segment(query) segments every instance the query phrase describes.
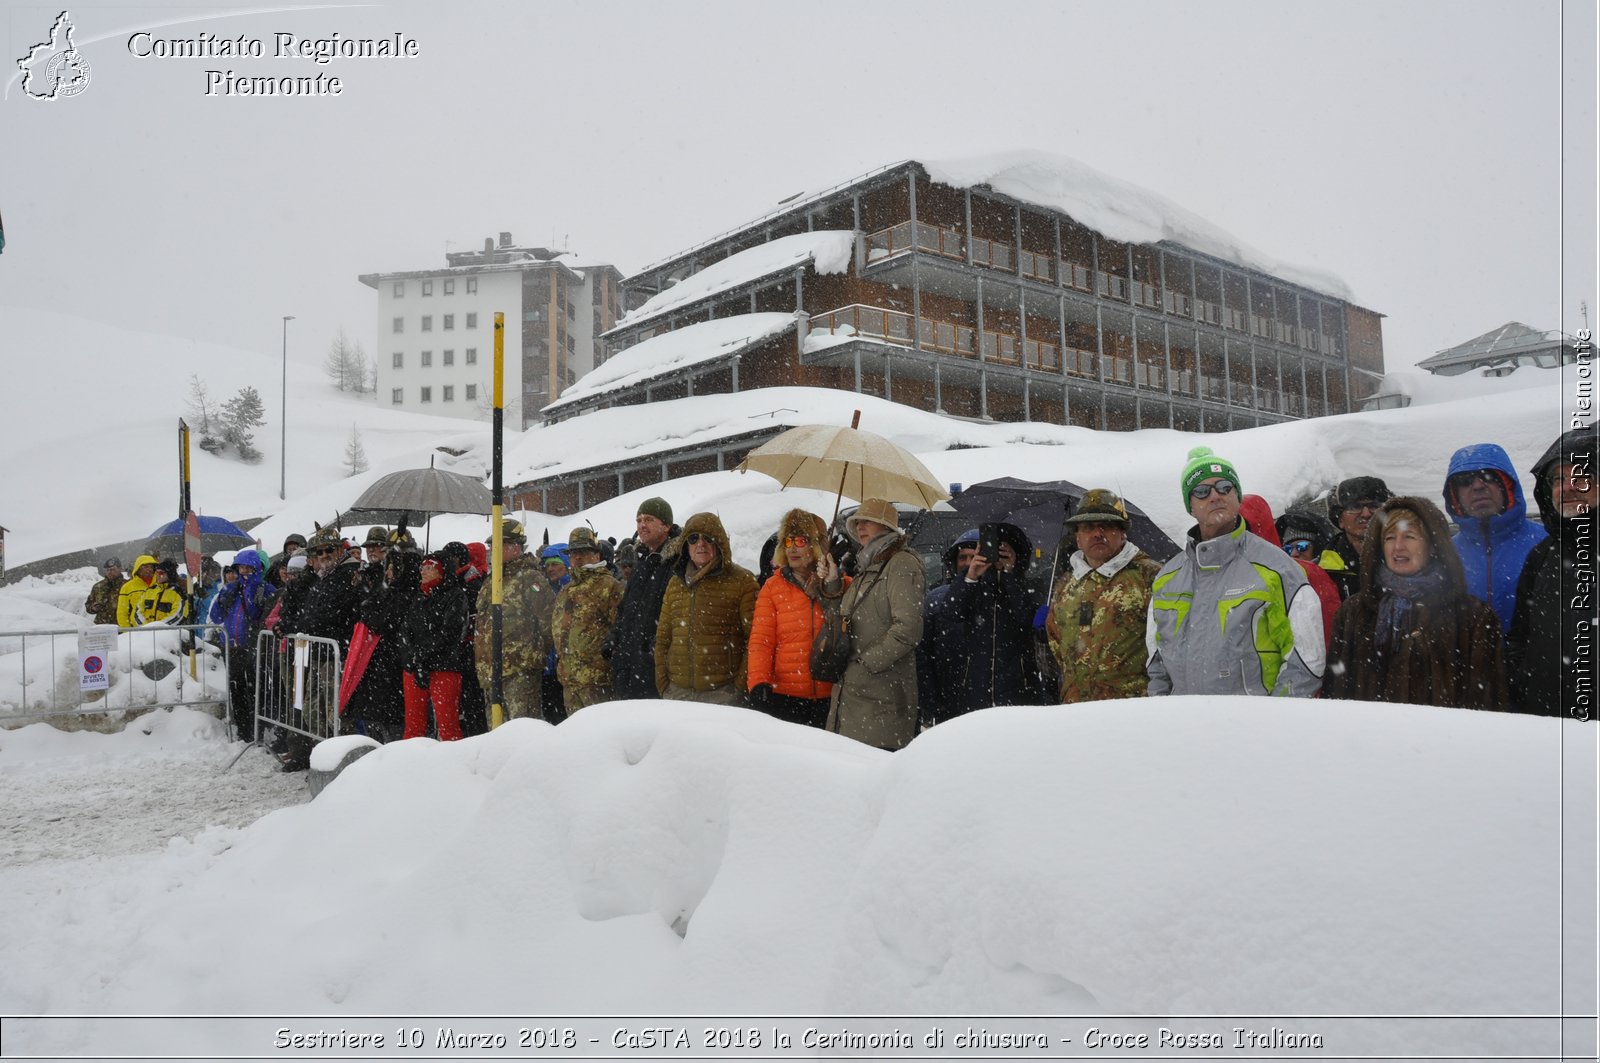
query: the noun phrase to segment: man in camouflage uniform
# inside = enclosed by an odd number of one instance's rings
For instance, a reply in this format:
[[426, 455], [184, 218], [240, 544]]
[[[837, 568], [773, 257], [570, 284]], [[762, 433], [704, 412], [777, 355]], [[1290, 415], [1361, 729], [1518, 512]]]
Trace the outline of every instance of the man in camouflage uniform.
[[571, 581], [556, 595], [552, 631], [557, 657], [557, 675], [562, 685], [566, 714], [611, 699], [611, 666], [602, 651], [615, 624], [624, 591], [622, 583], [609, 574], [594, 532], [586, 526], [574, 529], [568, 539], [568, 555], [572, 565]]
[[125, 580], [121, 570], [120, 561], [114, 557], [109, 557], [103, 565], [103, 578], [92, 587], [85, 603], [85, 609], [93, 618], [96, 624], [117, 624], [117, 604], [119, 592]]
[[[520, 521], [502, 518], [503, 567], [502, 578], [502, 690], [504, 719], [543, 718], [541, 707], [543, 669], [550, 644], [550, 624], [555, 598], [536, 556], [526, 553], [527, 536]], [[482, 689], [492, 699], [493, 663], [493, 625], [485, 602], [480, 602], [481, 612], [474, 636], [475, 667]]]
[[1066, 703], [1136, 697], [1146, 693], [1145, 646], [1146, 620], [1153, 582], [1161, 566], [1126, 539], [1130, 523], [1123, 501], [1111, 490], [1098, 489], [1087, 492], [1074, 515], [1067, 522], [1074, 532], [1077, 548], [1070, 558], [1070, 569], [1055, 590], [1046, 625], [1050, 646], [1061, 668], [1061, 700]]

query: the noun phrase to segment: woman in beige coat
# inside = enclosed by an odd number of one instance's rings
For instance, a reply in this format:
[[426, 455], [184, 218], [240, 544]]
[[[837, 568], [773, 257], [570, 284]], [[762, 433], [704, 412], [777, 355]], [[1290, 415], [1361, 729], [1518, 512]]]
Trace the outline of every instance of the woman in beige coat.
[[[850, 625], [851, 659], [843, 678], [835, 687], [826, 729], [879, 748], [896, 751], [909, 743], [916, 733], [918, 714], [916, 683], [915, 649], [922, 636], [925, 583], [923, 567], [914, 552], [906, 548], [893, 504], [880, 499], [867, 499], [846, 521], [847, 532], [861, 545], [857, 557], [857, 576], [845, 592], [839, 606]], [[833, 582], [839, 577], [831, 556], [821, 562], [824, 579]]]

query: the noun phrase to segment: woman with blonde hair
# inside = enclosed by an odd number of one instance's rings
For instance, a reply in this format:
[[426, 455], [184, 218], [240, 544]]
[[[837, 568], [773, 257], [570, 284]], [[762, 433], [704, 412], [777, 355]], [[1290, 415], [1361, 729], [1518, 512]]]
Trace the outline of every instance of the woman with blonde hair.
[[810, 667], [811, 648], [824, 619], [824, 607], [838, 601], [826, 602], [819, 566], [828, 550], [827, 525], [820, 516], [795, 508], [782, 517], [773, 551], [773, 570], [758, 593], [749, 644], [747, 671], [751, 706], [784, 721], [821, 728], [826, 721], [833, 684], [813, 678]]

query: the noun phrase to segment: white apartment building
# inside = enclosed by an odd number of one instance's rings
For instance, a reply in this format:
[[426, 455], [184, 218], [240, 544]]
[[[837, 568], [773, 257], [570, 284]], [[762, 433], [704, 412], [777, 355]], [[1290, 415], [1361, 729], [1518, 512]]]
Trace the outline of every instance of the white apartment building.
[[478, 420], [488, 420], [492, 407], [494, 313], [505, 314], [505, 423], [518, 428], [539, 420], [539, 411], [573, 382], [606, 359], [601, 337], [619, 317], [621, 273], [605, 263], [576, 263], [567, 253], [514, 245], [510, 233], [501, 232], [498, 245], [489, 237], [481, 251], [447, 253], [445, 268], [360, 275], [358, 279], [378, 293], [376, 341], [370, 346], [377, 364], [377, 399], [398, 408]]

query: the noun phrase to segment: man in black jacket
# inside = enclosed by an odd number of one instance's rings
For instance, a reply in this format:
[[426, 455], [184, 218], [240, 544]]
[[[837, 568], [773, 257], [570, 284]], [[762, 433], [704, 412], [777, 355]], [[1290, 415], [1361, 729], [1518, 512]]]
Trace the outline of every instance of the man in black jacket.
[[1347, 599], [1360, 589], [1359, 568], [1365, 534], [1374, 514], [1393, 495], [1380, 477], [1360, 476], [1342, 481], [1328, 498], [1328, 516], [1341, 534], [1335, 535], [1332, 547], [1345, 564], [1343, 569], [1330, 569], [1329, 573], [1339, 590], [1342, 599]]
[[1592, 721], [1596, 718], [1597, 630], [1600, 626], [1596, 578], [1596, 512], [1597, 498], [1596, 437], [1594, 427], [1571, 430], [1556, 440], [1533, 467], [1535, 499], [1548, 536], [1529, 551], [1518, 582], [1516, 604], [1506, 642], [1507, 670], [1514, 704], [1523, 712]]
[[627, 584], [607, 646], [616, 699], [657, 698], [654, 650], [661, 604], [673, 570], [662, 561], [662, 550], [681, 530], [674, 524], [671, 505], [659, 496], [642, 502], [636, 514], [636, 537], [637, 561], [632, 575]]

